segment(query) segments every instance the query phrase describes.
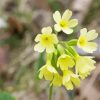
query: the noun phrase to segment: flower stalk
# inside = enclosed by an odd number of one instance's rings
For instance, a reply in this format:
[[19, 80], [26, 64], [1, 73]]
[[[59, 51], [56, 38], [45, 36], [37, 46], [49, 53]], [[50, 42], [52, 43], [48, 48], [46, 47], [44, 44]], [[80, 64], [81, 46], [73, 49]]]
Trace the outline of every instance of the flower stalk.
[[52, 96], [53, 90], [53, 85], [51, 85], [49, 89], [49, 99], [47, 100], [52, 100]]

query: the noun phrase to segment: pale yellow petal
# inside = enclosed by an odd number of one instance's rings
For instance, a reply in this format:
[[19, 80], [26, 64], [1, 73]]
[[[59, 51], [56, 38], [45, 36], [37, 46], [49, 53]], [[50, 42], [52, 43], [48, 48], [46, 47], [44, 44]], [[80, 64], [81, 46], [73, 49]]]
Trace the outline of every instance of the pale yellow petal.
[[35, 45], [34, 48], [35, 51], [42, 52], [45, 50], [45, 47], [44, 47], [39, 43]]
[[62, 16], [62, 19], [65, 20], [69, 20], [70, 19], [72, 15], [72, 11], [68, 10], [66, 10]]
[[88, 29], [84, 28], [80, 30], [80, 34], [81, 33], [80, 35], [85, 35], [87, 34], [87, 30]]
[[45, 66], [41, 67], [39, 71], [40, 71], [39, 76], [40, 79], [44, 77], [46, 80], [52, 80], [53, 78], [53, 77], [52, 73], [47, 70], [47, 65], [43, 65]]
[[60, 32], [61, 30], [61, 28], [59, 24], [55, 24], [54, 27], [57, 32]]
[[61, 21], [61, 15], [59, 11], [56, 11], [53, 15], [54, 20], [57, 24], [58, 23]]
[[72, 82], [70, 81], [65, 84], [63, 85], [65, 86], [67, 90], [73, 90], [74, 87], [73, 86]]
[[58, 41], [57, 35], [53, 34], [52, 34], [55, 45], [56, 43], [57, 45]]
[[61, 55], [58, 59], [57, 64], [58, 68], [60, 65], [61, 70], [67, 70], [69, 66], [70, 67], [73, 67], [74, 65], [75, 64], [73, 59], [69, 56], [65, 54]]
[[89, 31], [86, 35], [86, 36], [89, 41], [92, 40], [96, 39], [98, 36], [98, 32], [97, 34], [95, 30], [93, 30]]
[[39, 78], [42, 79], [43, 77], [43, 73], [41, 71], [39, 74]]
[[77, 19], [73, 19], [69, 21], [69, 27], [74, 27], [78, 24], [78, 20]]
[[97, 44], [94, 42], [88, 42], [87, 45], [82, 48], [83, 50], [89, 53], [92, 53], [97, 50]]
[[41, 34], [38, 34], [35, 39], [35, 42], [39, 42], [40, 40]]
[[[76, 65], [76, 70], [78, 71], [79, 75], [83, 76], [87, 76], [90, 72], [91, 71], [95, 68], [94, 63], [95, 65], [95, 61], [88, 57], [80, 56], [81, 57], [77, 58]], [[81, 67], [81, 65], [82, 65], [82, 66]]]
[[62, 31], [67, 34], [71, 34], [73, 31], [73, 29], [69, 28], [65, 28], [67, 29], [63, 28]]
[[56, 69], [53, 67], [52, 66], [48, 66], [47, 69], [52, 73], [57, 73]]
[[63, 84], [64, 84], [70, 80], [70, 76], [65, 76], [64, 74], [63, 79]]
[[63, 84], [64, 84], [69, 81], [70, 81], [71, 75], [72, 74], [74, 74], [69, 70], [64, 70], [63, 73]]
[[52, 33], [52, 28], [50, 27], [46, 27], [42, 28], [42, 31], [40, 32], [45, 33]]
[[49, 72], [50, 71], [45, 71], [44, 76], [45, 79], [48, 80], [52, 81], [53, 77], [53, 73]]
[[61, 86], [62, 84], [62, 78], [59, 74], [55, 74], [54, 77], [53, 81], [52, 82], [53, 85], [56, 86]]
[[55, 51], [54, 45], [49, 45], [51, 46], [46, 47], [46, 51], [47, 53], [51, 53]]
[[80, 80], [77, 75], [75, 75], [71, 77], [71, 79], [73, 83], [75, 86], [79, 86], [80, 84]]

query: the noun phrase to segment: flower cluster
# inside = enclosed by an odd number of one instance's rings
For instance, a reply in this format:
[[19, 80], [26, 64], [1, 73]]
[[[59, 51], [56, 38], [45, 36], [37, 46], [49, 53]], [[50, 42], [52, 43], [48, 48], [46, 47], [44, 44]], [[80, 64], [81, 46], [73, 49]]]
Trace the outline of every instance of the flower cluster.
[[78, 39], [73, 39], [69, 41], [62, 41], [58, 40], [57, 32], [63, 31], [66, 34], [71, 34], [73, 31], [73, 29], [78, 23], [77, 19], [71, 19], [72, 13], [70, 10], [66, 10], [63, 14], [62, 17], [59, 11], [56, 11], [53, 15], [54, 20], [56, 24], [54, 25], [54, 29], [56, 32], [57, 33], [53, 32], [52, 28], [50, 26], [48, 27], [43, 28], [41, 32], [42, 32], [42, 34], [38, 34], [35, 39], [35, 43], [36, 42], [38, 43], [34, 46], [34, 50], [40, 52], [40, 53], [46, 51], [46, 64], [40, 68], [39, 73], [39, 78], [45, 78], [45, 80], [48, 80], [52, 83], [49, 85], [60, 86], [65, 86], [67, 90], [72, 90], [74, 86], [79, 86], [80, 84], [80, 79], [83, 79], [87, 77], [94, 68], [95, 70], [95, 63], [96, 63], [91, 56], [80, 56], [76, 50], [75, 51], [74, 46], [77, 46], [84, 51], [88, 53], [93, 53], [97, 48], [97, 44], [94, 42], [91, 41], [98, 37], [98, 33], [94, 30], [87, 31], [86, 27], [80, 30], [80, 35]]

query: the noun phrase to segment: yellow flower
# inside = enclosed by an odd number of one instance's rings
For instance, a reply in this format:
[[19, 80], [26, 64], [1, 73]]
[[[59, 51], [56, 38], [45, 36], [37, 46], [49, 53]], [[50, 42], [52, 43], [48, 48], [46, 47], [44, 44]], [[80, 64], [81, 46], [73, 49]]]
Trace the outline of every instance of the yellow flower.
[[53, 84], [55, 86], [61, 86], [62, 84], [62, 76], [57, 73], [53, 75], [55, 76], [54, 77], [53, 80], [51, 84]]
[[34, 46], [34, 50], [39, 52], [43, 52], [46, 48], [46, 52], [49, 53], [54, 52], [55, 48], [54, 49], [54, 44], [57, 44], [58, 42], [57, 36], [54, 34], [52, 34], [52, 30], [51, 27], [46, 27], [42, 29], [42, 34], [38, 34], [35, 39], [36, 42], [39, 42]]
[[51, 80], [49, 81], [53, 80], [54, 74], [57, 74], [57, 72], [55, 68], [49, 63], [51, 62], [47, 62], [46, 65], [45, 65], [40, 69], [39, 78], [42, 79], [43, 77], [47, 80]]
[[74, 86], [72, 85], [79, 86], [80, 84], [80, 78], [79, 80], [78, 75], [74, 74], [73, 72], [69, 70], [65, 70], [64, 72], [63, 70], [63, 84], [66, 88], [68, 90], [72, 90]]
[[60, 65], [61, 70], [67, 70], [69, 66], [71, 69], [75, 64], [73, 60], [69, 55], [63, 54], [58, 58], [57, 64], [58, 68]]
[[72, 11], [68, 10], [67, 10], [63, 13], [62, 18], [60, 13], [61, 12], [57, 11], [53, 14], [54, 21], [57, 23], [54, 25], [55, 30], [58, 32], [60, 32], [62, 29], [63, 32], [67, 34], [71, 34], [73, 31], [73, 29], [72, 28], [76, 26], [78, 23], [77, 19], [71, 19], [70, 21], [70, 19], [72, 15]]
[[83, 30], [82, 28], [80, 32], [81, 34], [79, 38], [77, 43], [78, 47], [82, 49], [86, 52], [90, 53], [94, 53], [92, 52], [95, 51], [97, 48], [97, 44], [93, 42], [91, 42], [92, 39], [93, 41], [96, 37], [97, 39], [98, 33], [97, 34], [95, 30], [93, 30], [89, 31], [88, 33], [86, 28], [83, 28]]
[[79, 76], [83, 79], [89, 75], [91, 71], [95, 69], [94, 63], [95, 65], [96, 62], [91, 58], [93, 57], [85, 56], [77, 56], [76, 61], [76, 73], [80, 75]]
[[45, 65], [40, 69], [39, 78], [42, 79], [43, 77], [47, 80], [51, 81], [51, 86], [53, 84], [55, 86], [61, 86], [62, 84], [62, 76], [60, 76], [58, 72], [56, 70], [51, 64], [49, 60], [46, 65]]

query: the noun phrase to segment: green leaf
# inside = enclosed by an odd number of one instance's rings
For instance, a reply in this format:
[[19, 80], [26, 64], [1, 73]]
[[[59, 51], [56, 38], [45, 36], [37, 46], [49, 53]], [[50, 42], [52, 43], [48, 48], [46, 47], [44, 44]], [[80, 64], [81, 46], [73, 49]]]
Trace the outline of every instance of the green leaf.
[[69, 41], [68, 40], [67, 45], [72, 46], [76, 46], [77, 44], [77, 39], [73, 39]]
[[0, 100], [16, 100], [10, 93], [6, 92], [0, 92]]

